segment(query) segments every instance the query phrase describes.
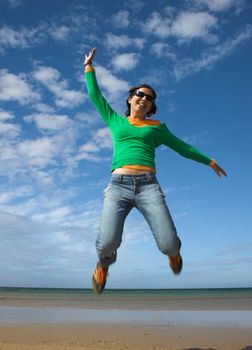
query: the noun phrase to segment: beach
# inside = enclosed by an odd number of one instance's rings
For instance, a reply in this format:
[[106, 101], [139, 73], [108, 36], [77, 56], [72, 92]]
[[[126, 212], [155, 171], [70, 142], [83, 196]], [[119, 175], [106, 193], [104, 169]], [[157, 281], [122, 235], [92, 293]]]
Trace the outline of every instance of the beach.
[[42, 350], [48, 350], [59, 349], [66, 350], [70, 349], [105, 350], [115, 349], [120, 350], [124, 349], [141, 350], [162, 350], [193, 349], [204, 350], [208, 349], [239, 350], [237, 349], [247, 350], [252, 349], [251, 329], [223, 328], [210, 328], [206, 327], [198, 328], [181, 327], [171, 328], [163, 326], [153, 327], [155, 326], [110, 326], [102, 325], [104, 326], [56, 325], [24, 325], [0, 326], [1, 335], [0, 350], [29, 350], [33, 349]]
[[0, 350], [60, 349], [65, 350], [69, 349], [104, 350], [112, 349], [153, 350], [177, 349], [190, 350], [222, 349], [233, 350], [252, 350], [252, 289], [234, 290], [143, 291], [108, 291], [100, 296], [95, 295], [91, 291], [20, 289], [0, 289]]

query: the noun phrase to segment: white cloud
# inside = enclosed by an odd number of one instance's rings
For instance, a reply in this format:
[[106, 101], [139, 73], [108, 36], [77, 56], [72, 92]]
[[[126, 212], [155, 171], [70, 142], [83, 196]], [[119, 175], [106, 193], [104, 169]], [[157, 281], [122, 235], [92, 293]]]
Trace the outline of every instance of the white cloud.
[[39, 42], [44, 36], [44, 28], [42, 25], [36, 28], [22, 28], [18, 30], [16, 30], [6, 25], [1, 28], [0, 29], [0, 50], [3, 51], [4, 49], [11, 48], [22, 48], [22, 49], [30, 47]]
[[22, 49], [26, 49], [34, 46], [38, 44], [43, 40], [49, 37], [57, 41], [66, 42], [69, 38], [71, 31], [75, 31], [74, 27], [70, 26], [63, 25], [56, 23], [49, 24], [44, 22], [35, 27], [30, 28], [24, 27], [17, 29], [13, 28], [9, 26], [5, 25], [0, 28], [0, 52], [3, 52], [7, 49], [14, 48]]
[[206, 5], [212, 11], [224, 11], [228, 10], [233, 6], [240, 6], [245, 2], [242, 0], [194, 0], [194, 3], [201, 5], [202, 4]]
[[99, 151], [100, 151], [100, 147], [95, 143], [97, 142], [91, 141], [88, 142], [80, 147], [79, 150], [80, 155], [82, 153], [95, 153]]
[[[95, 226], [97, 222], [97, 215], [93, 215], [86, 221], [89, 221], [89, 226], [79, 227], [68, 225], [68, 227], [64, 227], [57, 224], [57, 219], [60, 221], [64, 214], [69, 214], [69, 208], [65, 207], [59, 207], [54, 213], [55, 217], [53, 217], [53, 211], [48, 213], [50, 221], [55, 219], [56, 224], [50, 224], [44, 221], [39, 222], [17, 215], [0, 212], [1, 232], [1, 263], [4, 267], [1, 271], [1, 280], [5, 285], [36, 286], [54, 287], [57, 286], [73, 286], [73, 282], [78, 286], [83, 285], [78, 283], [83, 275], [83, 265], [91, 271], [96, 258], [96, 254], [93, 241], [96, 235]], [[90, 278], [89, 272], [84, 283], [88, 285]], [[29, 277], [28, 281], [26, 278], [27, 274]], [[66, 279], [66, 270], [68, 275]]]
[[63, 207], [57, 208], [56, 208], [46, 213], [42, 213], [33, 215], [32, 218], [33, 220], [42, 222], [46, 222], [49, 224], [63, 224], [67, 223], [67, 217], [71, 214], [72, 210], [70, 207], [66, 206]]
[[171, 60], [175, 60], [176, 58], [176, 54], [172, 49], [170, 45], [162, 42], [156, 42], [158, 43], [154, 43], [151, 48], [151, 52], [153, 53], [159, 58], [165, 57], [171, 59]]
[[[33, 180], [43, 188], [46, 188], [47, 190], [54, 186], [57, 181], [56, 173], [55, 175], [52, 171], [48, 171], [48, 169], [43, 170], [31, 166], [31, 167], [26, 166], [27, 173], [25, 174], [26, 176], [28, 172], [29, 174], [29, 179], [33, 181]], [[19, 169], [16, 169], [18, 174], [19, 170]], [[52, 201], [51, 197], [50, 199], [50, 203]]]
[[97, 66], [96, 69], [99, 85], [106, 90], [109, 94], [111, 98], [116, 98], [129, 89], [129, 85], [128, 84], [125, 80], [121, 80], [114, 75], [107, 69], [101, 66]]
[[78, 153], [76, 157], [77, 160], [81, 160], [85, 159], [90, 161], [99, 162], [105, 160], [105, 159], [96, 155], [98, 153], [102, 150], [105, 149], [112, 149], [112, 142], [111, 135], [108, 128], [107, 127], [96, 130], [93, 134], [91, 140], [79, 147]]
[[55, 111], [53, 107], [47, 104], [43, 103], [37, 103], [32, 106], [38, 111], [44, 113], [54, 113], [54, 111]]
[[38, 113], [40, 114], [35, 114], [24, 117], [24, 120], [28, 122], [35, 122], [38, 128], [38, 129], [42, 130], [57, 131], [62, 130], [70, 126], [71, 122], [70, 118], [68, 116], [62, 115], [49, 114], [43, 113]]
[[[11, 142], [7, 140], [4, 142], [0, 149], [0, 156], [1, 161], [0, 168], [1, 175], [10, 178], [14, 178], [17, 176], [24, 181], [28, 177], [32, 180], [40, 181], [50, 183], [50, 177], [55, 176], [55, 180], [57, 177], [57, 169], [61, 167], [61, 179], [63, 179], [63, 175], [66, 170], [70, 171], [71, 167], [75, 166], [72, 159], [73, 153], [75, 149], [75, 141], [73, 133], [74, 132], [66, 130], [66, 131], [59, 133], [52, 137], [43, 137], [32, 140], [23, 140], [19, 142]], [[47, 173], [43, 173], [44, 170]]]
[[22, 5], [23, 0], [7, 0], [7, 4], [8, 2], [9, 4], [12, 8], [20, 7], [18, 6]]
[[0, 108], [0, 122], [5, 122], [5, 121], [14, 119], [14, 116], [12, 112], [4, 110]]
[[211, 28], [215, 28], [217, 25], [217, 19], [209, 13], [205, 12], [183, 12], [178, 16], [172, 24], [171, 29], [171, 34], [179, 38], [188, 39], [201, 38], [207, 36]]
[[[59, 71], [51, 67], [41, 66], [42, 67], [38, 67], [33, 73], [34, 77], [40, 82], [46, 86], [50, 85], [48, 84], [53, 84], [59, 80], [60, 79], [60, 75]], [[62, 85], [65, 85], [65, 83], [62, 83]]]
[[137, 48], [139, 49], [144, 49], [145, 39], [141, 38], [132, 38], [126, 35], [116, 35], [112, 33], [108, 33], [106, 34], [105, 43], [107, 49], [114, 49], [118, 50], [119, 49], [128, 47], [132, 46]]
[[46, 166], [56, 164], [54, 159], [59, 151], [58, 147], [60, 146], [56, 142], [56, 138], [43, 137], [35, 140], [27, 140], [23, 141], [18, 145], [17, 150], [18, 155], [25, 159], [28, 165], [36, 166], [42, 168]]
[[86, 127], [91, 125], [96, 124], [100, 121], [101, 118], [96, 111], [86, 112], [82, 111], [84, 112], [78, 112], [76, 115], [76, 119], [80, 121], [85, 124]]
[[61, 79], [61, 75], [59, 71], [51, 67], [43, 66], [39, 66], [33, 73], [34, 78], [46, 87], [49, 91], [53, 93], [55, 97], [55, 103], [58, 107], [69, 108], [73, 108], [84, 102], [83, 101], [84, 99], [83, 93], [79, 91], [73, 90], [68, 90], [68, 81]]
[[125, 54], [120, 54], [113, 57], [112, 62], [113, 67], [117, 70], [126, 70], [126, 71], [134, 69], [137, 65], [140, 59], [140, 57], [138, 54], [134, 53], [123, 53]]
[[55, 25], [48, 29], [48, 33], [50, 34], [53, 39], [60, 41], [65, 41], [69, 38], [71, 30], [72, 29], [64, 25], [55, 26], [57, 25]]
[[32, 192], [32, 190], [31, 186], [26, 186], [22, 185], [24, 186], [20, 186], [11, 191], [10, 190], [6, 191], [2, 188], [0, 194], [0, 204], [6, 203], [13, 200], [22, 198], [22, 197], [27, 199]]
[[76, 161], [81, 161], [83, 160], [92, 162], [99, 163], [107, 159], [103, 158], [105, 157], [97, 156], [98, 155], [91, 153], [93, 152], [86, 152], [82, 151], [78, 153], [75, 158]]
[[106, 126], [105, 128], [97, 129], [99, 130], [95, 131], [93, 139], [96, 140], [97, 143], [101, 149], [108, 148], [108, 149], [112, 149], [112, 144], [111, 135], [108, 128]]
[[166, 38], [171, 35], [170, 34], [170, 27], [172, 20], [168, 17], [161, 18], [163, 17], [157, 12], [153, 12], [155, 13], [152, 13], [149, 19], [144, 23], [142, 27], [145, 32], [154, 34], [155, 35], [161, 38]]
[[120, 10], [120, 11], [116, 13], [116, 14], [112, 16], [112, 21], [115, 26], [120, 28], [124, 28], [128, 27], [130, 23], [129, 18], [129, 12], [126, 10]]
[[1, 137], [10, 137], [8, 138], [13, 139], [21, 133], [21, 129], [19, 125], [14, 124], [5, 122], [1, 122], [1, 118], [0, 121], [0, 133]]
[[220, 60], [229, 55], [232, 54], [235, 49], [244, 42], [252, 37], [252, 26], [248, 25], [244, 31], [240, 33], [235, 37], [226, 41], [226, 42], [215, 46], [203, 52], [200, 58], [195, 60], [189, 59], [183, 60], [176, 64], [174, 70], [174, 74], [177, 80], [180, 80], [189, 75], [193, 74], [202, 70], [203, 69], [209, 69]]
[[165, 39], [171, 36], [179, 39], [186, 40], [199, 39], [197, 38], [207, 39], [210, 34], [210, 29], [217, 27], [217, 19], [212, 15], [206, 12], [191, 12], [187, 11], [181, 13], [174, 19], [170, 13], [167, 16], [159, 14], [158, 12], [154, 12], [146, 22], [141, 26], [145, 32], [153, 34], [161, 39]]
[[36, 114], [24, 117], [27, 122], [35, 122], [42, 133], [50, 136], [44, 137], [39, 137], [31, 139], [20, 139], [21, 129], [20, 125], [12, 123], [7, 120], [0, 122], [0, 172], [1, 176], [5, 176], [9, 179], [14, 179], [18, 176], [20, 180], [25, 181], [29, 177], [30, 181], [34, 181], [49, 186], [55, 182], [58, 176], [57, 171], [61, 167], [61, 181], [65, 177], [71, 176], [71, 172], [76, 166], [74, 155], [76, 149], [81, 126], [79, 122], [76, 123], [64, 115], [53, 115]]
[[11, 73], [6, 69], [0, 69], [0, 100], [5, 101], [16, 101], [23, 105], [40, 99], [40, 95], [35, 91], [32, 86], [28, 84], [25, 75], [20, 74], [18, 75]]

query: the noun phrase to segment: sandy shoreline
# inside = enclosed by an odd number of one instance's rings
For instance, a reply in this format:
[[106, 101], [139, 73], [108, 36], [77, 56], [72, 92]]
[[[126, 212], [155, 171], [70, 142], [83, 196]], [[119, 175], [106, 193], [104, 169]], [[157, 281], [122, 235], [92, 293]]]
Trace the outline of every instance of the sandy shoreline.
[[[204, 297], [168, 298], [161, 296], [130, 297], [104, 295], [98, 296], [93, 294], [82, 296], [72, 295], [68, 296], [13, 294], [9, 293], [0, 297], [0, 350], [119, 350], [248, 350], [252, 350], [252, 304], [250, 295], [237, 298], [233, 297]], [[95, 318], [98, 314], [99, 318]], [[126, 322], [124, 318], [126, 314]]]
[[104, 326], [56, 325], [29, 325], [9, 326], [5, 325], [0, 327], [0, 350], [50, 350], [54, 349], [69, 350], [77, 349], [92, 350], [109, 350], [113, 349], [120, 350], [124, 349], [139, 350], [193, 350], [217, 349], [220, 350], [248, 350], [252, 348], [252, 340], [251, 329], [223, 328], [214, 328], [168, 327], [160, 326], [156, 327], [150, 326]]
[[57, 308], [5, 307], [0, 307], [0, 325], [48, 324], [55, 324], [62, 325], [67, 324], [84, 325], [109, 325], [113, 326], [122, 325], [126, 326], [131, 325], [179, 327], [211, 327], [232, 328], [236, 327], [243, 328], [252, 328], [252, 311], [200, 310], [183, 311], [145, 310], [98, 310], [62, 308]]

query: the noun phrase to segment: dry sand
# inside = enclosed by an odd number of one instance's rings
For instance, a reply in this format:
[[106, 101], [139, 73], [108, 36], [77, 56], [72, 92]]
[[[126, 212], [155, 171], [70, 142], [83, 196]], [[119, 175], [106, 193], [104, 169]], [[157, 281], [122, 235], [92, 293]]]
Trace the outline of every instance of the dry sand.
[[75, 349], [98, 350], [120, 350], [124, 349], [137, 350], [212, 350], [252, 350], [252, 334], [251, 329], [241, 328], [214, 328], [202, 327], [192, 328], [160, 326], [134, 326], [126, 325], [115, 326], [67, 325], [47, 324], [39, 325], [4, 325], [0, 326], [0, 350], [71, 350]]

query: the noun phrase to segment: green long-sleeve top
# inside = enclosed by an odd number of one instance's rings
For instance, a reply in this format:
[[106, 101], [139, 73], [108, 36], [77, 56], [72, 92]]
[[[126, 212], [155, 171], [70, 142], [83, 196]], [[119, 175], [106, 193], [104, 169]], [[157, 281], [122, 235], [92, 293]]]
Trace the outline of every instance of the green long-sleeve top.
[[88, 95], [99, 113], [109, 128], [112, 137], [113, 145], [112, 171], [120, 167], [128, 165], [139, 165], [149, 167], [155, 169], [155, 149], [161, 145], [165, 145], [172, 149], [184, 157], [191, 159], [204, 164], [209, 165], [212, 159], [205, 155], [195, 148], [178, 138], [169, 130], [165, 124], [149, 125], [140, 127], [133, 125], [129, 122], [128, 118], [115, 112], [106, 100], [102, 95], [98, 86], [95, 73], [93, 70], [88, 70], [85, 74]]

